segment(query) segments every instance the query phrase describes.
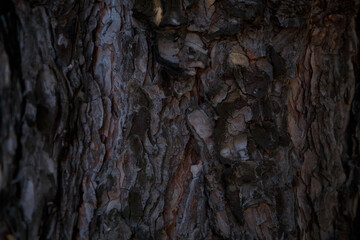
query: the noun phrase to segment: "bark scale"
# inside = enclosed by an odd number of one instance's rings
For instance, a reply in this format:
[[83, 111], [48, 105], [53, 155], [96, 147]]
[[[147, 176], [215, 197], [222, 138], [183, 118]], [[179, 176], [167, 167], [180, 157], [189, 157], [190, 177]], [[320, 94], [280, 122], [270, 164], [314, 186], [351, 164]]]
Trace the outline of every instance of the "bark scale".
[[359, 237], [360, 211], [358, 207], [360, 179], [359, 164], [360, 58], [358, 41], [360, 32], [359, 0], [278, 1], [248, 0], [93, 1], [3, 0], [0, 4], [0, 102], [1, 121], [0, 142], [0, 237], [20, 239], [345, 239]]

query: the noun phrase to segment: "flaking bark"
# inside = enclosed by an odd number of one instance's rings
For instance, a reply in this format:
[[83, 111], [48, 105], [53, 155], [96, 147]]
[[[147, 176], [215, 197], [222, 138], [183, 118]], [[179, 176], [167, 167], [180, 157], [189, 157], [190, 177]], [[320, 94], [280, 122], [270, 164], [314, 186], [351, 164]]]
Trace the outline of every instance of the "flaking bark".
[[360, 95], [359, 45], [360, 23], [358, 0], [296, 1], [213, 0], [93, 1], [1, 0], [0, 8], [0, 237], [6, 239], [146, 239], [357, 239], [360, 235], [359, 185]]

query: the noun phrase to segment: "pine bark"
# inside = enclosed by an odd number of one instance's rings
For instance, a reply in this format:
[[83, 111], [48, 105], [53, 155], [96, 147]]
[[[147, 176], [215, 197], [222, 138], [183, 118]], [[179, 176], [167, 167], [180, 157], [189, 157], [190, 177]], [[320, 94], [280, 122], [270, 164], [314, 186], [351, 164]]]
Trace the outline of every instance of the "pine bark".
[[360, 211], [359, 204], [360, 182], [360, 65], [359, 42], [360, 30], [359, 0], [217, 0], [126, 0], [122, 1], [68, 0], [1, 0], [0, 8], [0, 238], [8, 239], [356, 239], [360, 237]]

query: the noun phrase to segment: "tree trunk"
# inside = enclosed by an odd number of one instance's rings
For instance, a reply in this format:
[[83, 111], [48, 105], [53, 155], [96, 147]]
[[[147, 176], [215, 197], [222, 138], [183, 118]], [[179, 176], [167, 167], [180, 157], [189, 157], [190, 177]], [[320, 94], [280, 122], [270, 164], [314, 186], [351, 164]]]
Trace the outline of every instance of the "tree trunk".
[[125, 0], [121, 1], [69, 0], [1, 0], [0, 7], [0, 200], [0, 238], [9, 239], [358, 239], [360, 222], [359, 194], [360, 190], [360, 64], [359, 43], [360, 29], [359, 0], [220, 0], [151, 0]]

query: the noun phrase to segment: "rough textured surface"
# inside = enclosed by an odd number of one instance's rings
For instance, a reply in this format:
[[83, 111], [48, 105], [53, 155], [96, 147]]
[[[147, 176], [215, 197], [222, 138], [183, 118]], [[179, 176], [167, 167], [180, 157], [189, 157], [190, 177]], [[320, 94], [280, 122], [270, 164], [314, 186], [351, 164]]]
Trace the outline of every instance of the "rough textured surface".
[[360, 56], [359, 52], [360, 20], [358, 0], [267, 0], [171, 0], [95, 1], [1, 0], [0, 8], [0, 238], [14, 239], [340, 239], [359, 238], [360, 210], [359, 206], [360, 180], [359, 148], [360, 136]]

